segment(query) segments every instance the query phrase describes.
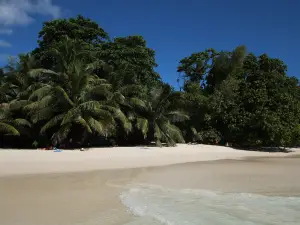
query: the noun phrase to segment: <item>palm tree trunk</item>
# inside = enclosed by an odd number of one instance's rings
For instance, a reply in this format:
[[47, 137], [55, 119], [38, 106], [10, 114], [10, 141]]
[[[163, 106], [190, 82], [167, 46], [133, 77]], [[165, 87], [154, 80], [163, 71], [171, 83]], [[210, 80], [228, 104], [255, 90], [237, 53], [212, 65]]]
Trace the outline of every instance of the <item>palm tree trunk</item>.
[[151, 144], [151, 142], [155, 141], [155, 125], [154, 121], [150, 121], [149, 123], [149, 127], [147, 136], [147, 140], [148, 144]]

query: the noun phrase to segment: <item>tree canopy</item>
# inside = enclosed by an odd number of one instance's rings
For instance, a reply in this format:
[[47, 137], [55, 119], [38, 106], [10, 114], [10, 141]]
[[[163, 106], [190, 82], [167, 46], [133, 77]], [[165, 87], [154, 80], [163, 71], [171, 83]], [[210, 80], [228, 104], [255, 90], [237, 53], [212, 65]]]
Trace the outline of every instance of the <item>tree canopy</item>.
[[148, 47], [145, 38], [137, 35], [110, 39], [109, 34], [94, 21], [80, 15], [74, 18], [53, 20], [44, 23], [38, 35], [38, 46], [30, 52], [21, 55], [15, 60], [11, 59], [7, 65], [0, 70], [0, 147], [16, 147], [21, 148], [44, 147], [51, 145], [70, 148], [82, 146], [127, 145], [150, 144], [173, 146], [177, 143], [194, 142], [209, 144], [224, 144], [228, 142], [237, 147], [248, 148], [273, 147], [290, 147], [300, 144], [300, 91], [297, 78], [287, 76], [287, 66], [279, 59], [269, 57], [266, 53], [258, 56], [248, 51], [245, 46], [238, 46], [231, 51], [219, 51], [209, 48], [201, 52], [196, 52], [180, 60], [177, 70], [180, 74], [179, 79], [183, 84], [179, 92], [164, 82], [156, 71], [155, 51]]

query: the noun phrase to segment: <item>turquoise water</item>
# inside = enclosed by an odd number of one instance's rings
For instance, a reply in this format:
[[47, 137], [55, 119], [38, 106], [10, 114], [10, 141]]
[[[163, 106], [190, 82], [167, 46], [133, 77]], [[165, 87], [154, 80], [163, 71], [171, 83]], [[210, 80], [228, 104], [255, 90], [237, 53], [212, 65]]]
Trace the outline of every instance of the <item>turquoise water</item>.
[[214, 192], [206, 190], [199, 190], [181, 189], [183, 190], [168, 189], [160, 186], [142, 185], [134, 185], [126, 191], [122, 193], [120, 197], [122, 202], [135, 217], [135, 219], [126, 225], [182, 225], [284, 225], [300, 225], [300, 197], [282, 197], [266, 196], [243, 193], [228, 193]]

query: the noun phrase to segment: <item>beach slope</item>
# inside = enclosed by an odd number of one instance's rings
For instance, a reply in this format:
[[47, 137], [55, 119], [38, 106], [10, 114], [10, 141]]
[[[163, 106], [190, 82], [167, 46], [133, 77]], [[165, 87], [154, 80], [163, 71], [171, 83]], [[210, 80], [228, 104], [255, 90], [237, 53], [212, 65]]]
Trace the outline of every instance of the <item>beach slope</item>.
[[83, 152], [76, 150], [66, 150], [59, 152], [40, 150], [0, 150], [0, 176], [49, 173], [58, 173], [88, 171], [107, 169], [112, 169], [135, 168], [167, 165], [191, 162], [219, 160], [226, 159], [242, 159], [246, 157], [283, 157], [287, 156], [300, 155], [300, 151], [294, 148], [292, 153], [275, 153], [239, 150], [228, 147], [205, 145], [197, 145], [179, 144], [175, 147], [124, 147], [102, 148], [93, 148]]

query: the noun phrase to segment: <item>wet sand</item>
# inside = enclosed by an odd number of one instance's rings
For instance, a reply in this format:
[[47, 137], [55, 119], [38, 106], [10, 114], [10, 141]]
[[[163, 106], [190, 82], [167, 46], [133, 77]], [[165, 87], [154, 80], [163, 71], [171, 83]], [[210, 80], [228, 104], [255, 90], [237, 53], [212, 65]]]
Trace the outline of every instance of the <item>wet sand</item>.
[[137, 183], [161, 185], [172, 188], [205, 189], [227, 192], [245, 192], [269, 195], [300, 196], [300, 182], [299, 178], [300, 162], [300, 157], [286, 157], [282, 158], [253, 158], [242, 160], [222, 160], [207, 162], [187, 163], [168, 166], [130, 169], [121, 169], [79, 172], [73, 173], [22, 175], [0, 176], [0, 224], [11, 225], [92, 225], [96, 224], [111, 225], [121, 225], [129, 221], [133, 217], [122, 204], [119, 199], [119, 194], [125, 190], [127, 184]]
[[112, 179], [125, 178], [133, 177], [134, 171], [127, 171], [104, 171], [81, 173], [55, 174], [35, 175], [26, 175], [0, 178], [0, 224], [11, 225], [70, 225], [123, 224], [130, 220], [130, 215], [120, 202], [118, 197], [121, 189], [106, 186], [106, 182]]
[[266, 158], [250, 158], [243, 160], [221, 160], [210, 162], [187, 163], [163, 167], [158, 167], [150, 168], [139, 177], [139, 181], [142, 182], [150, 183], [172, 188], [201, 189], [206, 189], [215, 191], [226, 192], [252, 193], [265, 195], [286, 196], [300, 196], [300, 180], [298, 179], [300, 171], [300, 157]]

